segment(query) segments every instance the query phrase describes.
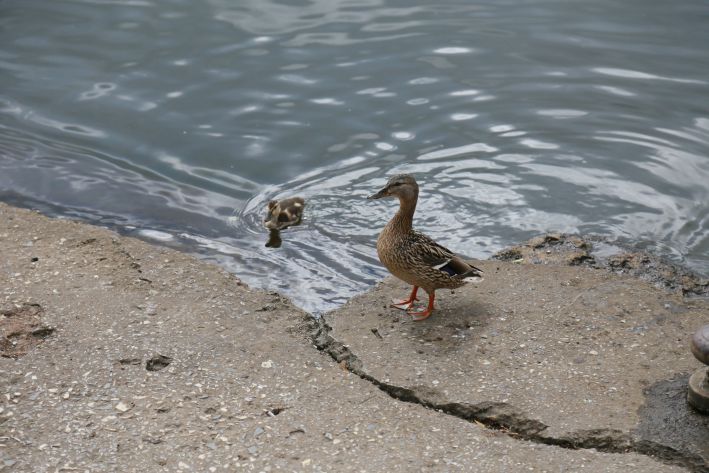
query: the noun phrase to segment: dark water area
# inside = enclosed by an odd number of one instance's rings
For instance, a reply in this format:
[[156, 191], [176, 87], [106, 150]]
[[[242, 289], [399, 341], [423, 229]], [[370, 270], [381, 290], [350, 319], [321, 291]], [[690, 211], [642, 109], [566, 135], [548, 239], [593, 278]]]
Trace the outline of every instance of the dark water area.
[[[231, 270], [251, 285], [283, 292], [308, 311], [320, 312], [333, 308], [386, 275], [376, 258], [375, 237], [394, 211], [396, 203], [364, 200], [395, 173], [414, 172], [422, 188], [415, 225], [448, 247], [470, 257], [485, 258], [505, 246], [547, 231], [603, 234], [654, 252], [707, 276], [709, 268], [709, 3], [703, 0], [676, 2], [603, 0], [514, 2], [331, 0], [310, 1], [0, 0], [0, 200], [44, 208], [54, 215], [85, 219], [201, 255]], [[303, 225], [283, 231], [281, 248], [266, 248], [268, 233], [260, 224], [269, 199], [300, 195], [308, 199]]]

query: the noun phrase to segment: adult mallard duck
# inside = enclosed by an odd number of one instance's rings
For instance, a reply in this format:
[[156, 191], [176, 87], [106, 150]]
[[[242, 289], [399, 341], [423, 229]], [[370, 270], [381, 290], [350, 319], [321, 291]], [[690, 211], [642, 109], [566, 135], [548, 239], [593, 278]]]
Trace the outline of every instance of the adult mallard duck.
[[[367, 199], [394, 197], [399, 199], [400, 206], [398, 211], [380, 233], [377, 243], [377, 252], [380, 260], [393, 275], [414, 287], [408, 299], [393, 301], [392, 307], [405, 310], [417, 321], [423, 320], [430, 316], [434, 308], [435, 290], [442, 288], [457, 288], [469, 282], [482, 282], [481, 270], [471, 265], [452, 252], [421, 233], [413, 230], [412, 225], [413, 217], [417, 204], [419, 188], [413, 176], [406, 174], [402, 174], [391, 177], [385, 187]], [[423, 310], [414, 309], [414, 303], [419, 287], [429, 295], [428, 307]]]
[[266, 216], [264, 220], [264, 226], [270, 230], [279, 230], [301, 223], [303, 211], [305, 204], [304, 199], [300, 197], [291, 197], [279, 201], [273, 200], [268, 203]]

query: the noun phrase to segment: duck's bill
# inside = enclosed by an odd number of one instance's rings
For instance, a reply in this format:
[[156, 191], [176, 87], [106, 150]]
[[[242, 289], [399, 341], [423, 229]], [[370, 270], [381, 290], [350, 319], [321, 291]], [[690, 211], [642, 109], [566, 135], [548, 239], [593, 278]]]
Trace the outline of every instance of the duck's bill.
[[376, 193], [367, 197], [367, 199], [371, 200], [375, 199], [379, 199], [387, 196], [386, 189], [385, 187], [384, 189], [383, 189]]

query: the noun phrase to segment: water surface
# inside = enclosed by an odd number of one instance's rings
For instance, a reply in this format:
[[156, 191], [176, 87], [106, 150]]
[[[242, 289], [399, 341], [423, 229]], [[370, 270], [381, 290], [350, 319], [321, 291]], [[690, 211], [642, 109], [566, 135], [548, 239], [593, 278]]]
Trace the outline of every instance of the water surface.
[[[395, 202], [366, 201], [393, 173], [414, 172], [422, 188], [415, 224], [442, 243], [467, 256], [485, 258], [502, 247], [546, 231], [600, 233], [650, 250], [709, 275], [709, 33], [709, 3], [702, 0], [680, 2], [589, 0], [585, 1], [475, 2], [446, 0], [426, 3], [368, 0], [259, 1], [195, 0], [186, 1], [0, 0], [0, 200], [43, 208], [54, 215], [82, 218], [199, 254], [230, 269], [251, 285], [282, 291], [314, 313], [330, 309], [385, 276], [374, 248], [377, 233], [395, 211]], [[304, 223], [283, 233], [279, 249], [265, 248], [268, 235], [260, 223], [267, 200], [301, 194], [309, 200]]]

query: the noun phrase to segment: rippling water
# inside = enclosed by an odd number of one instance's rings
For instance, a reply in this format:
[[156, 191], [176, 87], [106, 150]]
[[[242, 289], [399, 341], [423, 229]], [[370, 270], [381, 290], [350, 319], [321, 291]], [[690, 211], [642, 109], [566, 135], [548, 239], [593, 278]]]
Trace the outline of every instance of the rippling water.
[[[53, 214], [83, 218], [198, 253], [231, 269], [251, 285], [283, 291], [308, 310], [320, 312], [341, 303], [385, 275], [374, 250], [376, 235], [395, 210], [395, 203], [363, 200], [395, 172], [414, 172], [422, 187], [416, 225], [451, 248], [468, 256], [486, 258], [499, 248], [545, 231], [598, 233], [637, 243], [707, 275], [709, 271], [709, 3], [703, 0], [678, 2], [589, 0], [583, 1], [492, 2], [442, 1], [416, 5], [403, 1], [355, 0], [250, 0], [130, 1], [86, 0], [33, 1], [0, 0], [0, 199], [41, 208]], [[303, 224], [283, 232], [281, 249], [265, 248], [267, 234], [260, 223], [267, 200], [298, 194], [309, 199]]]

